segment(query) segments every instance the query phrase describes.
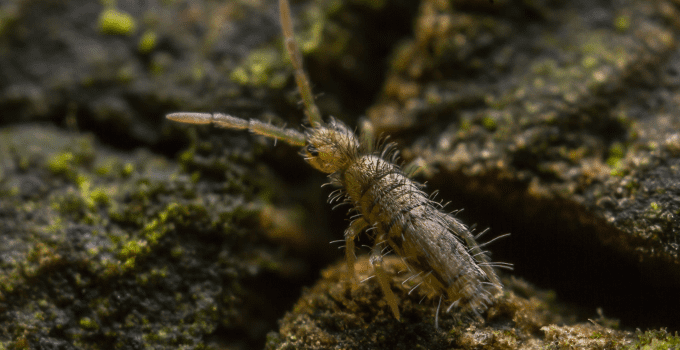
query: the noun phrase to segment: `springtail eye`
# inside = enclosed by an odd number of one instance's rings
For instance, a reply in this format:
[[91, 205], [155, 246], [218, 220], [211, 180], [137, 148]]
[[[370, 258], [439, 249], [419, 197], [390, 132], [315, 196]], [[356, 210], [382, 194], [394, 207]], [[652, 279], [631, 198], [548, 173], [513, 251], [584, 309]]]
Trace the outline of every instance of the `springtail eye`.
[[315, 157], [319, 155], [319, 153], [317, 149], [312, 145], [310, 144], [311, 145], [307, 145], [306, 150], [310, 155]]

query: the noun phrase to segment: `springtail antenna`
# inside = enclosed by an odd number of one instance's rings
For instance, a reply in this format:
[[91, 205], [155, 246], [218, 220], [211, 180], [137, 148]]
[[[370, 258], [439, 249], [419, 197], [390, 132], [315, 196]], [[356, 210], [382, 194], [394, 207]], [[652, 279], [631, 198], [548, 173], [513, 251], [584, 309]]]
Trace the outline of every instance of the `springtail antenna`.
[[291, 145], [301, 147], [305, 145], [305, 135], [297, 130], [281, 128], [255, 119], [246, 120], [224, 114], [218, 113], [177, 112], [169, 114], [166, 117], [171, 120], [184, 123], [195, 124], [214, 124], [219, 127], [240, 130], [247, 129], [255, 134], [283, 141]]
[[303, 63], [300, 51], [294, 36], [290, 8], [288, 0], [279, 0], [282, 31], [283, 31], [286, 49], [290, 57], [294, 70], [295, 80], [302, 98], [306, 114], [309, 122], [312, 127], [324, 126], [324, 123], [321, 114], [314, 101], [314, 97], [308, 80], [303, 68]]

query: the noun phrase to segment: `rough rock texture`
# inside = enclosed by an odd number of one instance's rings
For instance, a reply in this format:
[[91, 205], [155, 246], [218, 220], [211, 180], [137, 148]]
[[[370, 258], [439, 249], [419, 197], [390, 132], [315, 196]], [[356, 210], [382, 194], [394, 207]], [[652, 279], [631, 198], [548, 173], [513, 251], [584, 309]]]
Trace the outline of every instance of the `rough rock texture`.
[[[569, 299], [616, 314], [630, 327], [639, 322], [676, 328], [680, 304], [669, 301], [680, 292], [680, 121], [678, 92], [680, 88], [680, 58], [676, 42], [680, 26], [678, 2], [652, 1], [578, 2], [566, 4], [552, 2], [475, 4], [471, 2], [422, 1], [416, 22], [414, 39], [405, 41], [395, 54], [378, 103], [368, 111], [373, 123], [393, 132], [420, 126], [423, 134], [405, 152], [409, 158], [422, 157], [422, 165], [433, 186], [471, 213], [470, 221], [513, 232], [513, 238], [492, 249], [505, 260], [516, 262], [517, 272]], [[397, 122], [383, 116], [402, 116]], [[646, 317], [630, 304], [646, 310]]]
[[[603, 349], [630, 346], [637, 343], [632, 333], [613, 329], [602, 325], [612, 326], [611, 321], [602, 317], [589, 323], [575, 324], [575, 314], [555, 303], [554, 294], [539, 291], [530, 285], [514, 278], [505, 279], [506, 291], [487, 312], [485, 324], [457, 321], [444, 311], [440, 316], [440, 330], [434, 329], [433, 324], [437, 304], [431, 301], [421, 302], [423, 297], [417, 292], [409, 292], [415, 283], [409, 283], [408, 274], [398, 273], [405, 268], [400, 258], [393, 257], [385, 261], [386, 269], [395, 277], [391, 284], [402, 302], [402, 321], [397, 321], [391, 314], [376, 283], [361, 283], [355, 291], [346, 280], [346, 267], [342, 263], [322, 271], [323, 279], [310, 289], [305, 291], [301, 299], [282, 320], [280, 332], [269, 334], [266, 349], [475, 349], [479, 348], [510, 349], [525, 348], [534, 349], [579, 347]], [[357, 262], [358, 277], [363, 280], [371, 275], [370, 262], [365, 258]], [[563, 328], [555, 324], [572, 324]]]
[[376, 285], [369, 280], [353, 292], [342, 279], [343, 262], [328, 269], [293, 307], [303, 285], [313, 285], [319, 266], [341, 259], [342, 254], [327, 242], [342, 237], [344, 212], [330, 214], [320, 176], [308, 168], [293, 149], [240, 133], [171, 124], [162, 117], [173, 110], [220, 111], [297, 127], [303, 119], [281, 43], [276, 1], [101, 1], [11, 0], [0, 2], [0, 347], [33, 349], [224, 348], [354, 348], [669, 348], [678, 347], [680, 278], [680, 111], [680, 3], [676, 0], [553, 1], [399, 0], [296, 1], [292, 4], [299, 38], [321, 110], [356, 126], [360, 114], [399, 143], [405, 159], [421, 165], [420, 180], [437, 189], [464, 222], [492, 228], [488, 237], [510, 231], [513, 235], [490, 246], [494, 260], [515, 263], [515, 272], [503, 274], [508, 290], [487, 313], [485, 324], [458, 323], [442, 315], [440, 331], [433, 328], [434, 304], [400, 285], [405, 278], [391, 259], [393, 286], [403, 304], [403, 322], [392, 319]]
[[[283, 309], [264, 305], [262, 301], [277, 297], [285, 300], [295, 296], [285, 289], [274, 294], [266, 285], [298, 285], [303, 264], [264, 239], [265, 231], [260, 224], [261, 205], [253, 201], [253, 190], [267, 187], [247, 178], [252, 161], [252, 153], [221, 152], [221, 157], [185, 156], [182, 172], [176, 163], [142, 150], [126, 153], [111, 150], [97, 144], [92, 137], [41, 126], [23, 125], [3, 128], [0, 138], [0, 161], [3, 167], [0, 208], [1, 223], [0, 332], [4, 347], [25, 348], [173, 348], [179, 345], [197, 347], [225, 342], [209, 337], [216, 333], [227, 334], [231, 342], [254, 343], [273, 327], [272, 320]], [[222, 164], [219, 177], [199, 176], [200, 172], [217, 171], [215, 164]]]

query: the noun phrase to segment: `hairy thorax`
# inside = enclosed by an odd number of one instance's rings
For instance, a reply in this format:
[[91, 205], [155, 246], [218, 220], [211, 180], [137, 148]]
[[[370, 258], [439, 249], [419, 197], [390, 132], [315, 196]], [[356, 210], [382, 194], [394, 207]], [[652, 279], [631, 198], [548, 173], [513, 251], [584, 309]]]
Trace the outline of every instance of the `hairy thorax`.
[[342, 180], [348, 195], [357, 211], [371, 224], [384, 223], [414, 204], [426, 199], [416, 185], [402, 173], [398, 167], [374, 155], [359, 156], [343, 173]]
[[478, 267], [461, 240], [451, 233], [450, 222], [447, 218], [423, 192], [418, 184], [410, 179], [396, 166], [374, 155], [365, 155], [357, 158], [341, 176], [348, 195], [355, 208], [372, 227], [372, 234], [377, 242], [385, 242], [415, 270], [423, 272], [422, 279], [427, 282], [423, 287], [429, 287], [428, 293], [435, 294], [444, 293], [450, 301], [460, 300], [462, 304], [470, 303], [477, 304], [487, 300], [475, 301], [478, 293], [484, 290], [480, 282], [487, 280], [484, 272]]

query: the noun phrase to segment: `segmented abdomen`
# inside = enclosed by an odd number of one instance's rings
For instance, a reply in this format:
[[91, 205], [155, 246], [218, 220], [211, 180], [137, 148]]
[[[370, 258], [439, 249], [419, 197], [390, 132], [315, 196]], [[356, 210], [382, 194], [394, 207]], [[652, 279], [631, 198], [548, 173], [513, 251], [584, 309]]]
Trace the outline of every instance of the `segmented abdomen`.
[[386, 242], [411, 268], [423, 280], [423, 286], [430, 289], [430, 294], [441, 296], [453, 306], [457, 306], [464, 311], [471, 311], [476, 314], [489, 306], [492, 294], [500, 290], [501, 286], [492, 268], [488, 266], [487, 258], [477, 245], [467, 227], [450, 215], [439, 210], [440, 205], [430, 200], [420, 188], [421, 186], [404, 175], [398, 167], [374, 155], [359, 156], [341, 176], [341, 181], [353, 206], [370, 226], [376, 243]]

